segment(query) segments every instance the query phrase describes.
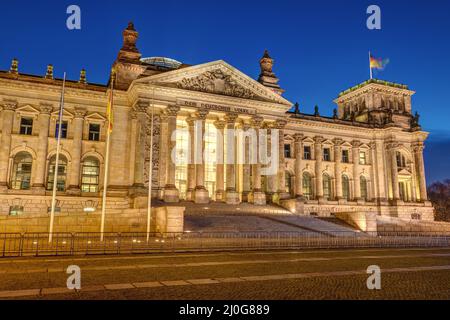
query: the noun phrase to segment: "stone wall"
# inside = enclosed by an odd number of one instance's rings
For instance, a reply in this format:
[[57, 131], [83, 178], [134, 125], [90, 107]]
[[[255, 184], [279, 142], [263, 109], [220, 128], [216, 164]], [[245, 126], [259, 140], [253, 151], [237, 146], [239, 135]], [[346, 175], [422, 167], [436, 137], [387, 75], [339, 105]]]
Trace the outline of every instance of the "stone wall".
[[[147, 228], [147, 209], [111, 209], [107, 211], [105, 219], [105, 232], [146, 232]], [[83, 213], [85, 212], [55, 214], [54, 232], [66, 232], [70, 233], [83, 232], [100, 232], [101, 211], [91, 213]], [[0, 233], [40, 233], [38, 232], [47, 233], [49, 230], [49, 214], [36, 213], [18, 216], [0, 216]], [[185, 207], [161, 207], [152, 209], [151, 232], [183, 232], [184, 213]]]

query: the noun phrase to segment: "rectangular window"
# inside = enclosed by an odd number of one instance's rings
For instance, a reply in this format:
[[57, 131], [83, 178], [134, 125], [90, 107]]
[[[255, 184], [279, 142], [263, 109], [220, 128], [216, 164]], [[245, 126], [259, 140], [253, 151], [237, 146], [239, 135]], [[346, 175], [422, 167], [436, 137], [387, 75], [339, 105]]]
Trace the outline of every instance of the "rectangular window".
[[25, 135], [32, 135], [33, 119], [31, 118], [27, 118], [23, 117], [21, 118], [20, 127], [20, 134]]
[[323, 161], [331, 161], [331, 157], [330, 150], [329, 148], [324, 148], [323, 151]]
[[311, 147], [309, 146], [304, 146], [304, 154], [303, 158], [306, 160], [311, 160]]
[[[61, 124], [61, 137], [62, 139], [66, 139], [67, 137], [67, 133], [68, 123], [67, 121], [63, 121]], [[58, 138], [59, 122], [60, 121], [57, 121], [56, 126], [55, 133], [55, 137]]]
[[347, 150], [342, 150], [342, 162], [345, 163], [349, 163], [349, 151]]
[[366, 153], [363, 151], [362, 150], [359, 154], [359, 164], [364, 165], [366, 165]]
[[89, 135], [88, 139], [91, 141], [99, 141], [100, 139], [100, 125], [98, 124], [89, 124]]
[[22, 206], [11, 206], [9, 211], [9, 215], [11, 216], [15, 216], [22, 215], [24, 211], [24, 207]]
[[284, 147], [284, 154], [285, 158], [291, 158], [291, 145], [289, 144], [285, 144]]

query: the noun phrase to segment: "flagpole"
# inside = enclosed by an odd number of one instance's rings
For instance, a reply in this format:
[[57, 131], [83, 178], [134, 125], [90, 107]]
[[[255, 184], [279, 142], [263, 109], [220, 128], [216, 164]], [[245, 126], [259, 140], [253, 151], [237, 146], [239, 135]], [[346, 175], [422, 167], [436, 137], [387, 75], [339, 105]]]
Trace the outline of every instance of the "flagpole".
[[149, 167], [149, 171], [148, 178], [149, 176], [148, 191], [148, 198], [147, 219], [147, 242], [149, 242], [151, 229], [152, 197], [152, 188], [153, 166], [153, 141], [154, 119], [154, 103], [153, 99], [154, 93], [154, 88], [153, 91], [151, 105], [151, 119], [150, 142], [150, 146]]
[[369, 63], [370, 75], [370, 79], [373, 79], [373, 74], [371, 64], [371, 53], [369, 50]]
[[52, 192], [51, 211], [50, 217], [49, 234], [49, 242], [52, 242], [53, 236], [54, 221], [56, 201], [57, 184], [58, 174], [60, 147], [61, 149], [61, 139], [62, 121], [64, 106], [64, 94], [65, 90], [66, 72], [64, 72], [62, 88], [61, 95], [60, 103], [60, 107], [58, 119], [58, 126], [57, 145], [55, 163], [54, 171], [53, 188]]
[[[110, 144], [111, 122], [111, 115], [109, 115], [108, 119], [107, 135], [106, 144], [106, 148], [104, 172], [103, 194], [102, 201], [101, 225], [100, 232], [100, 241], [104, 241], [104, 235], [105, 219], [106, 211], [107, 193], [107, 189], [109, 169], [109, 162]], [[109, 106], [110, 110], [109, 112], [111, 113], [113, 112], [112, 108], [113, 104], [113, 95], [115, 76], [114, 69], [111, 74], [111, 86]]]

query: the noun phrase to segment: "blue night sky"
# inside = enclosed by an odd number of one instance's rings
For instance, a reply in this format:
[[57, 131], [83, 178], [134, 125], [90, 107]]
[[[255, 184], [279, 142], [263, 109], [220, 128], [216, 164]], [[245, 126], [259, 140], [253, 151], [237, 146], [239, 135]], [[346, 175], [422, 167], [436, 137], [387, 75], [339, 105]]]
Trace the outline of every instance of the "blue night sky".
[[[13, 57], [18, 57], [20, 72], [44, 75], [47, 63], [54, 64], [56, 76], [61, 77], [64, 70], [70, 79], [78, 79], [80, 69], [87, 68], [89, 82], [105, 83], [111, 66], [122, 44], [121, 33], [131, 19], [140, 33], [138, 47], [144, 56], [168, 56], [188, 64], [196, 64], [222, 59], [254, 78], [259, 75], [258, 61], [266, 48], [275, 60], [274, 71], [280, 79], [280, 85], [286, 90], [285, 97], [293, 102], [298, 101], [303, 112], [312, 112], [315, 104], [319, 105], [322, 114], [331, 116], [334, 105], [332, 101], [339, 92], [368, 79], [368, 50], [378, 57], [391, 59], [385, 71], [375, 74], [376, 78], [407, 84], [418, 93], [413, 97], [413, 109], [420, 113], [422, 127], [431, 133], [426, 154], [426, 159], [429, 182], [450, 177], [450, 107], [448, 96], [450, 92], [450, 31], [450, 0], [410, 1], [404, 0], [386, 1], [344, 0], [290, 1], [286, 0], [270, 1], [261, 0], [193, 1], [170, 0], [160, 1], [10, 1], [2, 3], [0, 69], [7, 70]], [[82, 14], [82, 30], [71, 31], [66, 28], [66, 8], [72, 4], [80, 5]], [[366, 8], [372, 4], [380, 5], [382, 14], [382, 30], [367, 30], [366, 25]]]

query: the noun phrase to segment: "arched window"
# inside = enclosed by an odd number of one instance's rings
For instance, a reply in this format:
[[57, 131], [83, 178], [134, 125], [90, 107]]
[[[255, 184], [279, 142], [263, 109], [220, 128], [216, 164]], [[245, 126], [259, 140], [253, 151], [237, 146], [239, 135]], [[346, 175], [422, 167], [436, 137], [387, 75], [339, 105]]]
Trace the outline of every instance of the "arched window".
[[99, 161], [93, 157], [89, 157], [84, 160], [82, 168], [81, 187], [82, 192], [90, 193], [94, 193], [99, 191], [99, 180], [100, 168]]
[[332, 198], [332, 192], [331, 179], [329, 175], [327, 174], [323, 174], [323, 191], [324, 199], [329, 200], [333, 199]]
[[30, 188], [31, 177], [32, 165], [32, 157], [29, 153], [25, 152], [20, 152], [14, 157], [13, 166], [12, 176], [11, 183], [11, 188], [17, 190], [29, 190]]
[[[60, 156], [58, 162], [58, 168], [57, 187], [57, 191], [65, 191], [66, 187], [67, 165], [67, 160], [65, 156], [61, 155]], [[53, 186], [55, 170], [56, 155], [50, 159], [50, 160], [47, 179], [47, 190], [53, 190]]]
[[344, 199], [349, 200], [350, 200], [350, 187], [349, 178], [345, 175], [343, 175], [342, 178], [342, 194]]
[[303, 196], [307, 199], [312, 199], [313, 195], [312, 190], [312, 179], [310, 174], [306, 172], [304, 172], [303, 175], [302, 185], [303, 189]]
[[361, 198], [367, 201], [368, 199], [368, 190], [367, 181], [365, 177], [363, 176], [360, 177], [360, 182]]

